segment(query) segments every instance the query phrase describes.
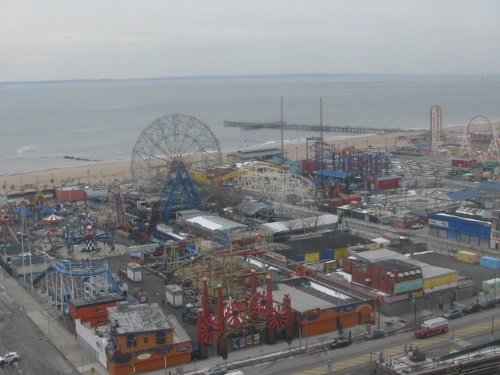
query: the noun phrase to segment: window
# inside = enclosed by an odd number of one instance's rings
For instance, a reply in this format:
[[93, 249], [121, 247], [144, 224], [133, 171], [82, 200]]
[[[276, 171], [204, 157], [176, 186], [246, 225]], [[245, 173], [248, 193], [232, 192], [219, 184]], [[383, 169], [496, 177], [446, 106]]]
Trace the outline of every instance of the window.
[[143, 343], [146, 344], [147, 344], [149, 339], [147, 336], [143, 338]]
[[166, 335], [165, 331], [161, 331], [156, 334], [156, 344], [165, 344], [166, 342]]
[[98, 312], [102, 312], [105, 310], [101, 307], [97, 307], [96, 310]]
[[127, 347], [130, 348], [135, 348], [137, 345], [137, 337], [135, 335], [131, 334], [127, 336]]

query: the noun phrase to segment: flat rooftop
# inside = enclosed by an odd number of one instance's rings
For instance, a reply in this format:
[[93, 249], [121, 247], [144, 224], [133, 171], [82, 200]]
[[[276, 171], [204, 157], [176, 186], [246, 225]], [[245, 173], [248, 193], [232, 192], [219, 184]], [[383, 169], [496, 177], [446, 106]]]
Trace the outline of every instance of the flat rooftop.
[[247, 226], [243, 224], [221, 217], [217, 216], [207, 215], [202, 215], [193, 217], [186, 220], [188, 223], [195, 224], [207, 230], [214, 231], [219, 231], [232, 230], [238, 228], [246, 228]]
[[382, 262], [392, 261], [396, 260], [412, 264], [421, 268], [423, 278], [426, 279], [439, 276], [457, 272], [456, 270], [432, 265], [429, 264], [391, 250], [382, 248], [382, 249], [371, 250], [359, 252], [354, 255], [355, 258], [363, 259], [370, 262]]
[[163, 330], [171, 330], [174, 328], [170, 321], [166, 317], [157, 303], [151, 303], [153, 304], [120, 305], [108, 308], [108, 318], [111, 323], [117, 323], [117, 334], [124, 334], [138, 332], [143, 332]]
[[278, 303], [282, 303], [284, 295], [288, 294], [291, 300], [291, 308], [299, 313], [303, 313], [309, 310], [316, 309], [327, 309], [363, 301], [367, 299], [354, 294], [305, 277], [286, 280], [278, 284], [278, 289], [273, 291], [273, 300]]
[[372, 241], [346, 233], [332, 231], [326, 233], [321, 236], [285, 242], [288, 247], [289, 245], [289, 249], [278, 249], [274, 251], [288, 257], [304, 254], [311, 252], [348, 247], [359, 245], [364, 245], [372, 242]]

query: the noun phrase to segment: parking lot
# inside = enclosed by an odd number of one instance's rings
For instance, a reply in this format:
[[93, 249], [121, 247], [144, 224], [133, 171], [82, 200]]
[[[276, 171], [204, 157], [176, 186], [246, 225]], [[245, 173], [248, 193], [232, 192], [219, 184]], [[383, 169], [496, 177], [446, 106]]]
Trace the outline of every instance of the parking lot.
[[473, 279], [475, 288], [477, 290], [482, 290], [482, 281], [496, 278], [498, 271], [483, 267], [478, 264], [472, 264], [459, 261], [451, 257], [433, 252], [418, 254], [414, 255], [415, 258], [426, 263], [436, 266], [453, 269], [458, 271], [460, 276], [468, 277]]

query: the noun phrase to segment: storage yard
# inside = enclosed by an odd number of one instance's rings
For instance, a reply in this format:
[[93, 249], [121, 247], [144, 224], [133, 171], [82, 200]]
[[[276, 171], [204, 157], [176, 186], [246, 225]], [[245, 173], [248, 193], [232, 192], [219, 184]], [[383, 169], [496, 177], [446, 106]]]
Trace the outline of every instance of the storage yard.
[[5, 270], [69, 319], [82, 341], [92, 333], [92, 328], [101, 327], [100, 335], [107, 343], [99, 347], [88, 343], [111, 374], [152, 371], [218, 355], [225, 359], [232, 351], [336, 331], [340, 332], [359, 325], [372, 326], [381, 312], [389, 316], [412, 313], [419, 315], [475, 296], [482, 299], [496, 297], [500, 244], [500, 157], [496, 130], [474, 132], [469, 122], [461, 142], [446, 140], [440, 124], [434, 123], [417, 138], [404, 134], [384, 149], [335, 148], [320, 137], [307, 138], [305, 160], [288, 160], [276, 150], [262, 149], [232, 154], [233, 164], [224, 164], [217, 140], [206, 124], [190, 116], [170, 115], [158, 119], [143, 131], [132, 152], [132, 181], [114, 181], [109, 184], [76, 184], [40, 189], [3, 192], [1, 226], [2, 246], [0, 257]]

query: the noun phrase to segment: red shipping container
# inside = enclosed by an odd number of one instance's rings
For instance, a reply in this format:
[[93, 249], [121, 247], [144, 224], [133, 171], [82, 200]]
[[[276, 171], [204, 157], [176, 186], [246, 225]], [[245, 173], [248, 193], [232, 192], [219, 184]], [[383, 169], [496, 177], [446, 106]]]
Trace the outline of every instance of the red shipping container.
[[69, 201], [73, 202], [86, 200], [85, 199], [85, 191], [84, 189], [74, 188], [56, 188], [55, 191], [55, 199], [58, 201]]
[[471, 168], [476, 165], [477, 161], [476, 159], [452, 159], [452, 166], [454, 167]]

